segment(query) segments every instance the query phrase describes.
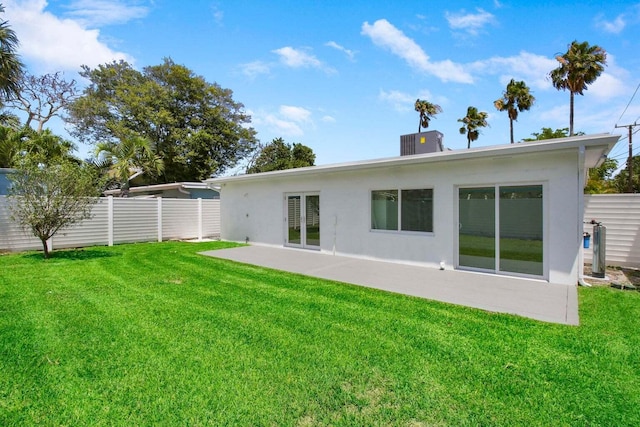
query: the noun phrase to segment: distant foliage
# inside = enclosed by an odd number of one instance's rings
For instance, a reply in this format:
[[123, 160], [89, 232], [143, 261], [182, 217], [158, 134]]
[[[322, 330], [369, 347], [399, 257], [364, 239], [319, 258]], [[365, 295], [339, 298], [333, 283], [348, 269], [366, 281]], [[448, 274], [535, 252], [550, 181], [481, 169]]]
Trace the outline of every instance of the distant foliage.
[[530, 92], [529, 88], [524, 81], [516, 81], [512, 78], [507, 86], [502, 98], [494, 101], [494, 105], [498, 111], [507, 111], [510, 123], [510, 141], [512, 145], [514, 142], [514, 135], [513, 122], [518, 120], [518, 112], [526, 111], [530, 109], [535, 102], [535, 98]]
[[476, 141], [479, 137], [481, 127], [487, 127], [488, 125], [487, 118], [489, 113], [478, 111], [477, 107], [469, 106], [465, 117], [457, 120], [464, 124], [459, 130], [460, 134], [467, 135], [468, 147], [469, 150], [472, 141]]
[[584, 90], [597, 79], [604, 70], [604, 66], [606, 65], [607, 55], [605, 50], [599, 46], [595, 45], [591, 46], [587, 41], [580, 43], [574, 40], [569, 46], [567, 52], [561, 55], [556, 56], [559, 66], [548, 74], [554, 86], [557, 90], [568, 90], [570, 94], [570, 108], [569, 135], [574, 135], [574, 94], [583, 95]]
[[302, 144], [295, 143], [291, 144], [286, 144], [282, 138], [275, 138], [273, 141], [260, 149], [257, 156], [247, 169], [247, 173], [255, 173], [289, 169], [310, 166], [314, 166], [315, 162], [315, 155], [312, 149]]
[[419, 124], [418, 133], [420, 133], [422, 128], [428, 128], [431, 119], [437, 114], [441, 113], [442, 109], [439, 105], [431, 103], [425, 100], [417, 99], [414, 105], [415, 111], [419, 113]]

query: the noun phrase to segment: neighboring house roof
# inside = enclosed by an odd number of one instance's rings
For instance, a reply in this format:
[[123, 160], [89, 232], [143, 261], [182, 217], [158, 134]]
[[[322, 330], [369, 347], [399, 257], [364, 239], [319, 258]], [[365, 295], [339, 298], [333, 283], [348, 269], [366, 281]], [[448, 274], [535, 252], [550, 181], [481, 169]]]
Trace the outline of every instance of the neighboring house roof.
[[596, 167], [601, 164], [619, 139], [619, 135], [603, 134], [596, 134], [527, 142], [522, 142], [514, 144], [506, 144], [468, 149], [464, 149], [396, 157], [308, 167], [252, 174], [213, 178], [203, 181], [212, 187], [227, 182], [238, 182], [248, 180], [257, 180], [270, 178], [299, 176], [312, 174], [375, 168], [462, 160], [509, 156], [558, 150], [585, 148], [585, 169]]
[[[178, 182], [176, 183], [172, 183], [151, 185], [132, 187], [129, 188], [129, 194], [143, 193], [167, 191], [168, 190], [176, 190], [185, 194], [189, 194], [188, 190], [212, 190], [205, 182]], [[106, 190], [103, 194], [108, 195], [119, 196], [121, 192], [121, 189]]]

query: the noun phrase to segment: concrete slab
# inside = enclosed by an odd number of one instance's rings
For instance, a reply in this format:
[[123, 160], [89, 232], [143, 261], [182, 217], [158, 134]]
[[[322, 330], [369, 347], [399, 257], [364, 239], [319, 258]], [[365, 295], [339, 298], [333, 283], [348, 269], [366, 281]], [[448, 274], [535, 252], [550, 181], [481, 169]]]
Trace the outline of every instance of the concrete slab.
[[547, 322], [574, 325], [579, 325], [577, 287], [552, 284], [543, 281], [456, 270], [443, 270], [381, 261], [330, 255], [314, 251], [286, 248], [276, 248], [256, 245], [209, 251], [201, 253], [208, 256], [331, 280], [460, 305], [496, 312], [512, 314]]

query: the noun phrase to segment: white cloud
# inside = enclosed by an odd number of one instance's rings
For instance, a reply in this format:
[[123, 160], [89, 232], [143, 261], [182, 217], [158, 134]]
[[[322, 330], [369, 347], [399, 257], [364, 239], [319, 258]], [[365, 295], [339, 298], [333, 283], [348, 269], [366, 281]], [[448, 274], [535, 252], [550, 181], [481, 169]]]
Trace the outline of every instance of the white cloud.
[[612, 54], [607, 54], [607, 65], [604, 72], [598, 78], [594, 83], [588, 86], [588, 90], [585, 94], [590, 94], [602, 101], [607, 101], [616, 97], [626, 97], [633, 90], [624, 83], [632, 80], [629, 72], [617, 65], [615, 58]]
[[414, 104], [417, 99], [425, 99], [440, 105], [447, 103], [447, 99], [442, 97], [435, 97], [427, 90], [423, 90], [416, 94], [410, 94], [395, 90], [386, 91], [381, 89], [378, 96], [378, 99], [391, 105], [396, 111], [401, 112], [414, 111]]
[[268, 132], [277, 136], [288, 137], [299, 137], [304, 135], [304, 127], [309, 126], [313, 126], [313, 122], [311, 118], [312, 112], [302, 107], [283, 105], [279, 107], [277, 112], [270, 112], [260, 111], [251, 113], [252, 118], [252, 122], [257, 128], [264, 127]]
[[558, 63], [555, 59], [523, 51], [516, 56], [506, 57], [493, 57], [486, 60], [479, 61], [469, 64], [469, 67], [476, 72], [501, 76], [500, 81], [505, 84], [512, 78], [525, 81], [528, 86], [538, 89], [551, 89], [552, 85], [550, 80], [547, 76], [550, 71], [557, 67]]
[[462, 11], [458, 13], [452, 13], [446, 12], [445, 15], [451, 29], [456, 30], [462, 30], [475, 37], [486, 25], [495, 24], [496, 20], [494, 15], [479, 8], [476, 9], [477, 13], [467, 13]]
[[302, 107], [290, 106], [282, 105], [279, 109], [281, 116], [289, 120], [299, 123], [310, 122], [311, 113], [312, 112]]
[[461, 65], [448, 60], [436, 62], [431, 62], [429, 57], [416, 42], [405, 35], [385, 19], [381, 19], [370, 25], [367, 21], [362, 26], [362, 34], [369, 37], [375, 45], [388, 49], [395, 55], [407, 62], [414, 69], [434, 75], [444, 82], [473, 83], [473, 79], [471, 75], [465, 71]]
[[302, 49], [297, 49], [288, 46], [271, 51], [279, 55], [281, 63], [292, 68], [313, 68], [320, 69], [328, 73], [335, 73], [335, 70], [327, 66], [321, 61], [317, 59], [314, 55], [307, 53], [307, 51]]
[[70, 11], [66, 15], [73, 19], [78, 21], [81, 25], [88, 27], [98, 27], [113, 24], [122, 24], [134, 19], [145, 17], [148, 13], [148, 8], [143, 6], [125, 4], [125, 2], [116, 0], [76, 0], [64, 7]]
[[612, 21], [606, 21], [602, 15], [598, 16], [595, 23], [597, 28], [599, 28], [604, 31], [610, 33], [614, 34], [618, 34], [622, 32], [626, 26], [626, 21], [624, 15], [620, 14]]
[[81, 65], [87, 65], [92, 67], [115, 60], [125, 60], [133, 64], [133, 58], [125, 53], [115, 51], [99, 40], [100, 32], [96, 29], [87, 29], [81, 22], [71, 19], [58, 17], [45, 10], [47, 5], [46, 0], [5, 0], [4, 4], [6, 12], [5, 17], [16, 32], [20, 41], [19, 52], [25, 62], [32, 63], [38, 69], [31, 72], [44, 73], [58, 71], [79, 71]]
[[253, 61], [253, 62], [240, 65], [241, 72], [248, 77], [252, 79], [262, 74], [269, 74], [271, 69], [270, 65], [261, 61]]
[[322, 117], [321, 120], [326, 123], [335, 123], [336, 121], [337, 120], [333, 117], [328, 115], [326, 115]]
[[344, 47], [333, 41], [328, 41], [330, 42], [325, 43], [325, 46], [331, 47], [344, 53], [349, 59], [353, 61], [354, 60], [355, 52]]

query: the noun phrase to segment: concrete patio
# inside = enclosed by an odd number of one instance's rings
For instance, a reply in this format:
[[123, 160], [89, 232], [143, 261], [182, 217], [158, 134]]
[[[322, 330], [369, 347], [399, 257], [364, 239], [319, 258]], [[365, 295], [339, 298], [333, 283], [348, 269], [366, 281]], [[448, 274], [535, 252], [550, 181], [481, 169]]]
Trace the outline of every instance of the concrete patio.
[[456, 270], [440, 270], [432, 268], [332, 255], [306, 250], [260, 246], [241, 247], [203, 252], [203, 255], [295, 273], [434, 300], [495, 312], [512, 314], [547, 322], [574, 325], [579, 325], [577, 287], [552, 284], [543, 281]]

